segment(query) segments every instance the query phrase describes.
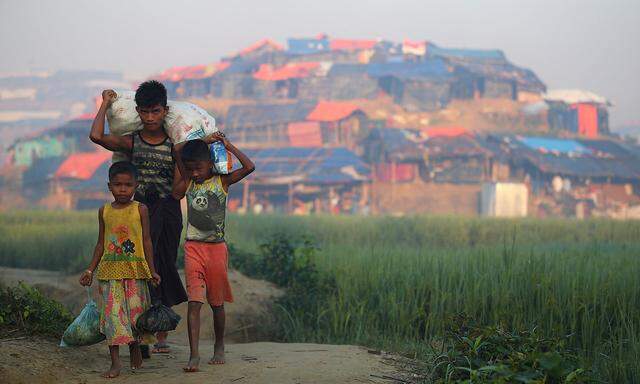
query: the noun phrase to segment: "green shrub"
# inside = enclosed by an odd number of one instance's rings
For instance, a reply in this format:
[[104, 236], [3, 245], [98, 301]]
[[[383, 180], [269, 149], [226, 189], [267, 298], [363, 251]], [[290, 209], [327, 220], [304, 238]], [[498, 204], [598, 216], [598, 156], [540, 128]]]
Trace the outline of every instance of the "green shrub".
[[42, 295], [37, 289], [21, 283], [14, 287], [0, 286], [0, 327], [6, 330], [11, 329], [16, 329], [29, 334], [36, 334], [54, 337], [60, 337], [67, 327], [73, 320], [72, 315], [61, 304]]
[[580, 383], [596, 382], [588, 370], [581, 366], [579, 356], [567, 346], [566, 339], [543, 337], [537, 329], [509, 331], [501, 326], [480, 326], [463, 314], [455, 317], [447, 327], [442, 344], [442, 349], [430, 363], [433, 368], [431, 378], [434, 383]]
[[284, 234], [276, 234], [259, 247], [259, 254], [253, 254], [249, 252], [237, 251], [235, 247], [231, 247], [232, 265], [249, 276], [264, 279], [286, 289], [285, 294], [276, 300], [276, 328], [272, 331], [274, 336], [283, 341], [304, 341], [314, 338], [308, 336], [308, 330], [316, 327], [318, 319], [322, 318], [324, 309], [329, 298], [335, 296], [337, 290], [335, 278], [325, 273], [318, 272], [315, 262], [317, 248], [309, 238], [303, 237], [294, 242]]

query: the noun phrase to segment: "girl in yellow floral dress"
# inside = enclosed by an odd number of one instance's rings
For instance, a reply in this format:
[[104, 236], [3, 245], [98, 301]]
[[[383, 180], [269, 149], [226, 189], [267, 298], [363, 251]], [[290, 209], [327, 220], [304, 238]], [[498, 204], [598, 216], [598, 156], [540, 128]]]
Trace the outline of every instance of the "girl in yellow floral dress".
[[142, 363], [140, 344], [142, 334], [135, 327], [137, 319], [150, 305], [150, 298], [147, 280], [152, 280], [153, 285], [160, 283], [160, 277], [154, 269], [152, 246], [149, 231], [149, 220], [147, 206], [132, 200], [136, 187], [136, 168], [132, 163], [124, 161], [115, 163], [110, 167], [108, 187], [114, 197], [114, 201], [106, 204], [99, 209], [99, 236], [91, 263], [80, 279], [80, 285], [88, 286], [92, 284], [94, 271], [99, 282], [99, 290], [102, 297], [100, 311], [100, 328], [108, 343], [112, 363], [110, 368], [104, 375], [107, 379], [119, 376], [122, 366], [119, 355], [119, 345], [129, 345], [131, 369], [140, 368]]

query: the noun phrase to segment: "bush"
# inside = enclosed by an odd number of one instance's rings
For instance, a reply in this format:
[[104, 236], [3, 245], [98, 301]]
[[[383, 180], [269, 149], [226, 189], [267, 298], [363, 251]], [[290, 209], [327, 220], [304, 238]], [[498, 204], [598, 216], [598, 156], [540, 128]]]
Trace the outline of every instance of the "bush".
[[0, 286], [0, 328], [5, 330], [10, 329], [17, 329], [25, 333], [56, 337], [60, 337], [63, 333], [68, 325], [73, 321], [72, 315], [59, 303], [44, 296], [37, 289], [21, 283], [17, 286], [13, 287]]
[[566, 346], [565, 340], [541, 337], [535, 328], [522, 331], [508, 331], [499, 326], [478, 326], [465, 315], [457, 315], [446, 328], [441, 352], [430, 362], [433, 369], [431, 377], [435, 383], [582, 383], [595, 382], [588, 370], [581, 366], [577, 354]]
[[276, 234], [259, 247], [260, 251], [258, 255], [247, 252], [241, 252], [231, 246], [232, 266], [251, 277], [262, 278], [286, 289], [285, 295], [276, 300], [276, 306], [281, 310], [276, 313], [276, 322], [275, 337], [284, 341], [301, 341], [314, 340], [306, 333], [310, 329], [314, 329], [322, 315], [322, 308], [326, 305], [328, 298], [337, 294], [336, 282], [333, 277], [318, 271], [315, 262], [315, 257], [317, 249], [312, 240], [306, 237], [301, 237], [298, 241], [293, 241], [283, 234]]

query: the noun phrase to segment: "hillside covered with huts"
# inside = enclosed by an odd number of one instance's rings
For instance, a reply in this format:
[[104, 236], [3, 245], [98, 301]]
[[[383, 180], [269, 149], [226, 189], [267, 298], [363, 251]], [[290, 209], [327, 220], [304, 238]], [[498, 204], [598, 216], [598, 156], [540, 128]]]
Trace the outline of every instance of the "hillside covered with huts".
[[[447, 48], [429, 40], [394, 42], [381, 39], [341, 39], [322, 35], [306, 38], [291, 38], [284, 44], [265, 39], [211, 63], [169, 69], [149, 77], [163, 81], [171, 99], [189, 100], [214, 114], [218, 126], [254, 159], [258, 171], [230, 192], [229, 210], [242, 213], [333, 214], [448, 214], [492, 216], [640, 217], [640, 148], [609, 133], [609, 110], [612, 104], [606, 98], [584, 90], [550, 90], [532, 69], [512, 63], [501, 50]], [[68, 209], [92, 208], [108, 197], [104, 176], [111, 157], [87, 141], [92, 116], [86, 115], [60, 126], [20, 139], [11, 145], [0, 179], [5, 196], [18, 195], [24, 205]]]

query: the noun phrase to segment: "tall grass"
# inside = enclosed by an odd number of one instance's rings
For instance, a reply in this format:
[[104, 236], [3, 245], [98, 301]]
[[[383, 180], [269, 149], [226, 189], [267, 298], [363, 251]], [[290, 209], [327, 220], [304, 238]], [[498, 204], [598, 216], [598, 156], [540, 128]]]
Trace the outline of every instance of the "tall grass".
[[[230, 216], [227, 223], [229, 241], [242, 251], [254, 252], [275, 233], [283, 233], [293, 237], [311, 236], [320, 248], [317, 259], [319, 270], [336, 278], [338, 293], [325, 303], [314, 327], [305, 328], [293, 313], [288, 325], [290, 340], [362, 344], [423, 356], [428, 353], [428, 342], [442, 333], [445, 319], [458, 312], [465, 312], [481, 324], [501, 324], [507, 328], [520, 329], [536, 327], [547, 336], [568, 336], [571, 346], [578, 349], [585, 362], [592, 363], [602, 377], [611, 382], [640, 382], [640, 222], [620, 222], [605, 220], [491, 220], [444, 217], [375, 218], [334, 217]], [[68, 269], [77, 261], [90, 259], [97, 226], [94, 214], [16, 213], [0, 217], [0, 265]]]
[[[566, 336], [587, 362], [593, 363], [600, 375], [612, 382], [640, 382], [640, 222], [549, 220], [492, 220], [449, 218], [395, 218], [319, 217], [307, 218], [253, 217], [249, 220], [233, 216], [228, 224], [231, 241], [250, 249], [274, 233], [313, 236], [321, 249], [320, 268], [336, 277], [339, 295], [325, 304], [326, 309], [314, 328], [291, 333], [301, 340], [372, 345], [418, 354], [427, 353], [426, 341], [441, 333], [447, 317], [459, 312], [465, 312], [481, 324], [500, 324], [515, 329], [537, 328], [548, 336]], [[291, 319], [292, 328], [300, 323]]]
[[97, 212], [55, 212], [34, 211], [30, 212], [1, 213], [0, 218], [0, 265], [19, 268], [28, 268], [71, 271], [78, 271], [86, 267], [91, 258], [97, 238], [98, 226]]

